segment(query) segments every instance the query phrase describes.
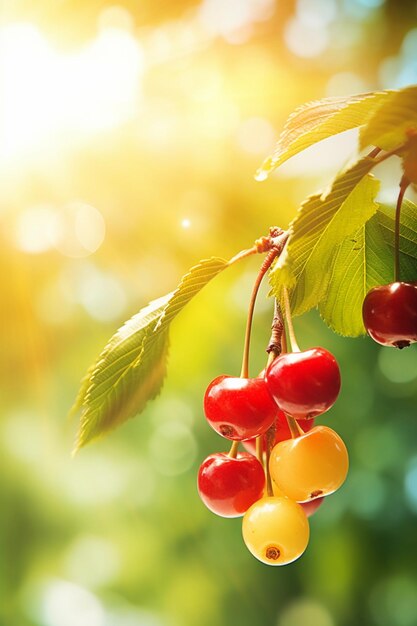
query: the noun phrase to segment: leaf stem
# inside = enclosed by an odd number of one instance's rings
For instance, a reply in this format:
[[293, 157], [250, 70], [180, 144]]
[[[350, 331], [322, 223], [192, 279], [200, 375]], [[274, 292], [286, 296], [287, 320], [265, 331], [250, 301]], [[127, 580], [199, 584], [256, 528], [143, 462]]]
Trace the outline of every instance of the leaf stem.
[[402, 202], [406, 190], [409, 185], [408, 179], [403, 175], [400, 182], [400, 188], [397, 200], [395, 218], [394, 248], [394, 278], [395, 282], [400, 281], [400, 227], [401, 221], [400, 219]]
[[381, 151], [382, 150], [378, 147], [375, 147], [367, 156], [371, 158], [375, 158]]
[[301, 352], [296, 339], [292, 320], [290, 303], [287, 288], [283, 286], [283, 296], [285, 312], [285, 316], [287, 324], [288, 332], [289, 337], [291, 346], [293, 352]]
[[254, 254], [258, 253], [258, 249], [255, 245], [251, 248], [243, 250], [238, 253], [228, 261], [228, 265], [230, 266], [239, 261]]
[[401, 151], [405, 149], [409, 143], [409, 139], [405, 143], [391, 150], [384, 153], [377, 158], [374, 156], [378, 155], [381, 150], [376, 148], [372, 150], [370, 154], [366, 155], [370, 158], [374, 158], [375, 162], [375, 165], [378, 165], [386, 160], [392, 156], [401, 156]]

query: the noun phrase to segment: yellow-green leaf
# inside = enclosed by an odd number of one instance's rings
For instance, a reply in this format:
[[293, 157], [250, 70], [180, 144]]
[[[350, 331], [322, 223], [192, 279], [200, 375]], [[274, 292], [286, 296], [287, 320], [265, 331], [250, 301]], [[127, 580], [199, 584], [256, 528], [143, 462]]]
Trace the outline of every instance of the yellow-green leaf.
[[377, 146], [388, 151], [400, 146], [407, 140], [406, 130], [411, 129], [417, 129], [417, 85], [412, 85], [399, 91], [391, 92], [388, 96], [373, 113], [368, 122], [361, 130], [360, 137], [360, 144], [361, 148], [371, 145]]
[[389, 91], [360, 94], [348, 97], [338, 98], [329, 98], [307, 103], [296, 109], [288, 119], [272, 155], [266, 159], [255, 175], [257, 180], [264, 180], [275, 169], [291, 157], [317, 142], [339, 133], [365, 124], [374, 111], [389, 97]]
[[211, 279], [228, 266], [228, 262], [218, 258], [211, 258], [200, 262], [185, 275], [175, 291], [152, 302], [123, 325], [109, 341], [94, 365], [90, 367], [82, 382], [75, 408], [79, 407], [82, 411], [76, 449], [83, 446], [94, 438], [112, 429], [142, 411], [149, 400], [154, 398], [160, 391], [166, 371], [166, 360], [168, 349], [170, 323], [183, 308]]
[[380, 183], [371, 176], [367, 174], [374, 164], [372, 159], [365, 157], [337, 176], [328, 194], [312, 196], [302, 205], [290, 226], [290, 235], [284, 252], [269, 275], [273, 294], [280, 299], [283, 285], [290, 289], [292, 311], [294, 315], [302, 314], [318, 304], [324, 295], [329, 279], [333, 256], [338, 245], [347, 237], [354, 232], [375, 213], [377, 206], [374, 201]]

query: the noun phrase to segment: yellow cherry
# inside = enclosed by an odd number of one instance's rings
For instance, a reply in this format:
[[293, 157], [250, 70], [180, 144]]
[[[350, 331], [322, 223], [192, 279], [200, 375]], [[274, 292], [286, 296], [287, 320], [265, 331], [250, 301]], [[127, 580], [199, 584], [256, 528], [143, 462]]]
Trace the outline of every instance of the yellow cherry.
[[349, 461], [346, 447], [339, 435], [333, 430], [325, 426], [319, 425], [298, 437], [277, 443], [272, 450], [269, 465], [271, 477], [278, 487], [290, 498], [299, 502], [306, 502], [316, 498], [330, 494], [337, 490], [344, 482], [348, 471]]
[[244, 541], [248, 549], [257, 559], [266, 564], [273, 565], [284, 565], [292, 562], [301, 556], [307, 547], [309, 539], [309, 525], [306, 515], [301, 506], [294, 501], [286, 497], [264, 497], [252, 505], [245, 514], [243, 518], [242, 531]]

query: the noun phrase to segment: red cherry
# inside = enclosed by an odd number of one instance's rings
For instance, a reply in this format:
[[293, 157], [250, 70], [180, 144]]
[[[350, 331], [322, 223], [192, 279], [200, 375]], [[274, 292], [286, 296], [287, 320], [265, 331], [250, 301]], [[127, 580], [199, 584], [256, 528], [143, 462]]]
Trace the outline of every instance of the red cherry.
[[204, 399], [204, 409], [207, 420], [216, 432], [228, 439], [235, 440], [242, 440], [255, 437], [265, 432], [273, 423], [276, 413], [276, 406], [269, 393], [264, 378], [243, 378], [224, 376], [219, 376], [211, 382], [206, 391]]
[[271, 394], [274, 398], [280, 409], [297, 419], [304, 418], [312, 418], [325, 412], [333, 405], [339, 394], [341, 382], [339, 368], [336, 360], [332, 354], [323, 348], [317, 347], [306, 351], [281, 354], [272, 363], [266, 373], [266, 384]]
[[307, 517], [311, 517], [322, 504], [323, 500], [324, 502], [324, 497], [319, 497], [315, 499], [307, 502], [303, 502], [299, 504], [303, 509]]
[[[289, 428], [287, 420], [284, 413], [278, 409], [274, 426], [275, 428], [274, 438], [272, 442], [272, 447], [279, 442], [293, 438]], [[303, 431], [306, 432], [310, 430], [314, 425], [314, 419], [299, 419], [298, 424]], [[243, 442], [244, 447], [252, 454], [256, 454], [256, 437]], [[266, 434], [262, 438], [262, 450], [266, 452]]]
[[417, 283], [394, 282], [390, 284], [376, 287], [370, 290], [364, 299], [362, 312], [364, 325], [369, 335], [378, 343], [382, 345], [403, 348], [417, 341]]
[[233, 458], [224, 453], [215, 453], [206, 458], [200, 467], [198, 475], [198, 490], [203, 503], [214, 513], [223, 517], [237, 517], [243, 515], [250, 506], [262, 497], [265, 484], [265, 475], [261, 464], [253, 455], [243, 452]]

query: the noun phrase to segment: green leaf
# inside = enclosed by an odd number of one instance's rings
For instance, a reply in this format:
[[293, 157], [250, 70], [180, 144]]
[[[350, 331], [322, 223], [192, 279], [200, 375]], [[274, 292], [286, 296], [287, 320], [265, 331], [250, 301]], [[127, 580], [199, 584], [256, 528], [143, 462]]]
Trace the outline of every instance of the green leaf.
[[[369, 289], [375, 286], [393, 282], [394, 257], [393, 259], [395, 211], [393, 207], [381, 206], [373, 217], [350, 237], [343, 241], [334, 257], [332, 270], [325, 298], [320, 302], [319, 309], [321, 315], [330, 328], [341, 335], [354, 337], [365, 333], [362, 318], [362, 303]], [[402, 223], [400, 231], [401, 271], [401, 279], [408, 281], [417, 280], [417, 207], [409, 201], [404, 201], [402, 209]]]
[[272, 171], [291, 157], [317, 142], [339, 133], [365, 124], [374, 111], [388, 98], [389, 92], [366, 93], [344, 98], [329, 98], [308, 103], [296, 109], [293, 114], [289, 117], [281, 134], [273, 154], [266, 159], [255, 175], [256, 180], [265, 180]]
[[[400, 260], [400, 265], [401, 279], [405, 281], [417, 281], [417, 206], [409, 200], [404, 199], [402, 204], [401, 213], [400, 244], [400, 249], [401, 253]], [[393, 256], [394, 244], [395, 220], [395, 208], [385, 205], [380, 205], [378, 212], [378, 217], [380, 226], [384, 237], [391, 251], [391, 256]]]
[[332, 330], [342, 335], [353, 337], [361, 335], [365, 332], [362, 320], [362, 303], [369, 289], [378, 284], [385, 284], [392, 280], [392, 256], [386, 243], [379, 225], [378, 218], [375, 214], [366, 224], [362, 226], [350, 237], [346, 239], [339, 247], [333, 261], [333, 265], [326, 295], [319, 305], [319, 310], [322, 317]]
[[377, 146], [388, 151], [400, 146], [405, 142], [407, 138], [406, 131], [412, 128], [417, 129], [417, 84], [398, 91], [391, 92], [378, 109], [374, 111], [368, 122], [361, 131], [360, 136], [360, 144], [361, 148], [371, 145]]
[[273, 295], [280, 300], [283, 285], [291, 291], [291, 307], [294, 315], [300, 315], [318, 304], [324, 295], [328, 284], [332, 262], [332, 257], [340, 243], [354, 232], [375, 213], [377, 206], [374, 201], [380, 183], [371, 176], [367, 174], [374, 165], [373, 159], [365, 157], [337, 176], [330, 190], [324, 195], [314, 195], [301, 205], [297, 215], [290, 226], [290, 235], [285, 250], [271, 271], [270, 278]]
[[82, 407], [82, 412], [76, 446], [76, 451], [94, 438], [114, 428], [143, 410], [147, 402], [155, 397], [160, 391], [166, 371], [166, 360], [168, 349], [170, 323], [183, 308], [211, 279], [228, 266], [228, 262], [218, 258], [211, 258], [200, 262], [185, 275], [175, 291], [152, 302], [123, 325], [110, 340], [82, 382], [80, 391], [74, 408]]

